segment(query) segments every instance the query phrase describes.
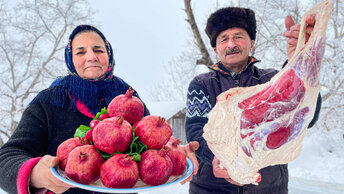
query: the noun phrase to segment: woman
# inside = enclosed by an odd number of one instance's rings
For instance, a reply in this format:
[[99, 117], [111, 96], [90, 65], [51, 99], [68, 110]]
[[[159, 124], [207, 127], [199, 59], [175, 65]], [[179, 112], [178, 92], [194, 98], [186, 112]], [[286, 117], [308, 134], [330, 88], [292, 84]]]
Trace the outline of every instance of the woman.
[[[68, 44], [65, 50], [65, 58], [69, 75], [57, 78], [49, 88], [42, 91], [37, 95], [24, 112], [20, 122], [16, 130], [9, 140], [0, 150], [0, 173], [2, 177], [0, 180], [0, 187], [10, 193], [22, 193], [35, 192], [39, 190], [51, 191], [57, 193], [88, 193], [88, 191], [74, 188], [58, 179], [51, 173], [50, 168], [57, 165], [59, 161], [57, 157], [55, 157], [57, 148], [61, 142], [73, 136], [75, 129], [81, 125], [88, 125], [96, 113], [108, 105], [113, 98], [120, 94], [124, 94], [130, 86], [118, 77], [113, 75], [114, 63], [112, 49], [110, 44], [99, 30], [94, 27], [87, 25], [80, 25], [74, 29], [69, 38]], [[196, 167], [195, 174], [197, 171], [197, 160], [195, 157], [193, 148], [198, 145], [196, 141], [192, 146], [186, 146], [185, 149], [191, 159], [195, 162]], [[145, 105], [144, 115], [148, 115], [149, 112]]]

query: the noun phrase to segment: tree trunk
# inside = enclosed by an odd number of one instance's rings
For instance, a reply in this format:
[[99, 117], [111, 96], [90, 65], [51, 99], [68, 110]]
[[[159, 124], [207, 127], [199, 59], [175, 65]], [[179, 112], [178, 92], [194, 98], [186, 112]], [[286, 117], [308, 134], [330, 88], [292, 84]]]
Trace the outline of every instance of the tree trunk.
[[200, 34], [197, 24], [195, 20], [191, 6], [191, 0], [184, 0], [185, 10], [187, 17], [186, 21], [190, 24], [191, 29], [195, 39], [198, 47], [201, 53], [202, 57], [202, 58], [197, 60], [196, 63], [198, 65], [203, 64], [207, 66], [209, 66], [213, 65], [213, 63], [211, 59], [207, 49]]

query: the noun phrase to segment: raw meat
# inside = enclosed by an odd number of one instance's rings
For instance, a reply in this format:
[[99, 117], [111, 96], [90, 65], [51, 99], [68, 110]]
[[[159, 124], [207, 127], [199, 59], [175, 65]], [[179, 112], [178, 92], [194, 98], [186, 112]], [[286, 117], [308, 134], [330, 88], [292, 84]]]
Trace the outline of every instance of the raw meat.
[[[308, 126], [314, 115], [318, 93], [320, 89], [319, 74], [321, 62], [324, 53], [325, 45], [325, 40], [327, 23], [332, 13], [332, 4], [328, 1], [324, 1], [310, 10], [302, 17], [300, 34], [297, 47], [294, 55], [285, 68], [273, 77], [270, 82], [252, 87], [238, 88], [233, 88], [221, 94], [217, 97], [217, 103], [210, 113], [208, 122], [205, 126], [203, 135], [209, 147], [217, 158], [220, 160], [222, 166], [226, 168], [230, 176], [233, 180], [242, 184], [257, 184], [256, 182], [260, 177], [258, 170], [267, 166], [287, 163], [293, 160], [300, 154], [302, 147], [302, 142]], [[309, 41], [305, 45], [305, 23], [306, 17], [311, 14], [314, 14], [316, 18], [316, 23]]]

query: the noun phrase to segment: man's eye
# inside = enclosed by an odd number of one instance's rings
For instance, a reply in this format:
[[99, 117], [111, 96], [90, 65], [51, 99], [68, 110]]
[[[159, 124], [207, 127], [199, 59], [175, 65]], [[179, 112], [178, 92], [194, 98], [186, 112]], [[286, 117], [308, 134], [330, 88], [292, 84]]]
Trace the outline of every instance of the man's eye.
[[96, 50], [93, 52], [100, 53], [104, 53], [106, 51], [100, 50]]

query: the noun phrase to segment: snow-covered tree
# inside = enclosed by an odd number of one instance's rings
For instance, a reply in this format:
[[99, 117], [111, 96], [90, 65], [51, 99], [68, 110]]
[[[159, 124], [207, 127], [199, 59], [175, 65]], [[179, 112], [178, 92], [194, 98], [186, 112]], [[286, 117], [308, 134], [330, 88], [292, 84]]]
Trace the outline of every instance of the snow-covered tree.
[[335, 128], [342, 129], [344, 134], [344, 98], [343, 100], [344, 92], [344, 74], [343, 76], [344, 68], [344, 1], [336, 0], [332, 1], [334, 5], [334, 11], [332, 16], [329, 21], [327, 33], [327, 44], [323, 63], [321, 71], [321, 93], [323, 98], [323, 102], [321, 111], [320, 122], [318, 122], [318, 126], [325, 129], [330, 130]]
[[23, 111], [27, 105], [38, 92], [48, 86], [59, 75], [64, 75], [66, 71], [64, 63], [64, 58], [63, 51], [68, 39], [68, 35], [73, 28], [78, 25], [90, 22], [90, 18], [92, 14], [87, 0], [44, 0], [10, 1], [0, 0], [0, 55], [1, 59], [0, 68], [1, 75], [0, 79], [1, 85], [0, 90], [1, 96], [0, 101], [1, 105], [0, 110], [0, 146], [13, 133], [21, 117]]

